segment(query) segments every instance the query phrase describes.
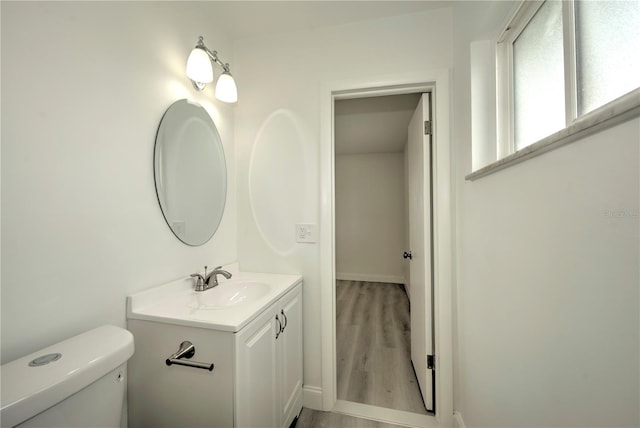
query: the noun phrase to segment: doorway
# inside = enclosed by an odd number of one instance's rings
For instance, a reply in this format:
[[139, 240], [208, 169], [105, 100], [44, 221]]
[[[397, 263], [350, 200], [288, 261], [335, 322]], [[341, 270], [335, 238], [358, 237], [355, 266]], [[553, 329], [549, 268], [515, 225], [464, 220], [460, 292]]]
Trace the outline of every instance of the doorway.
[[[322, 317], [322, 388], [316, 390], [309, 388], [306, 397], [309, 403], [318, 403], [319, 408], [366, 418], [417, 427], [434, 426], [447, 426], [453, 424], [452, 363], [452, 297], [451, 290], [453, 243], [451, 216], [451, 183], [449, 121], [449, 72], [445, 68], [417, 73], [405, 73], [395, 76], [364, 78], [357, 76], [350, 80], [326, 82], [322, 85], [321, 110], [321, 176], [320, 265]], [[391, 411], [381, 408], [337, 400], [336, 371], [335, 281], [336, 277], [335, 261], [334, 176], [333, 114], [335, 100], [424, 92], [429, 91], [434, 95], [434, 125], [433, 182], [434, 203], [433, 207], [434, 237], [434, 310], [436, 340], [433, 359], [438, 370], [434, 389], [439, 400], [436, 416], [416, 415], [412, 413]]]
[[433, 324], [431, 272], [430, 135], [422, 135], [430, 118], [430, 93], [406, 94], [336, 100], [334, 107], [335, 151], [336, 334], [337, 399], [425, 415], [434, 412], [433, 370], [427, 368], [427, 354], [432, 352]]

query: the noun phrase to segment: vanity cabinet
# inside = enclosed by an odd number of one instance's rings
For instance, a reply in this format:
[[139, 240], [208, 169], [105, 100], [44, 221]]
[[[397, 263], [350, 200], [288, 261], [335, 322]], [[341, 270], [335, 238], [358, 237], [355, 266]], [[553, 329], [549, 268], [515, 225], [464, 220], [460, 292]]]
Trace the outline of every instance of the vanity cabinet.
[[288, 428], [302, 407], [302, 289], [298, 287], [285, 296], [276, 304], [253, 321], [238, 334], [236, 340], [236, 404], [235, 413], [236, 427], [254, 427], [267, 426]]
[[[223, 331], [211, 328], [129, 317], [128, 328], [134, 334], [136, 350], [129, 362], [128, 398], [130, 427], [195, 427], [288, 428], [302, 407], [302, 285], [301, 281], [237, 331]], [[191, 341], [197, 352], [188, 360], [215, 364], [213, 371], [177, 365], [166, 366], [165, 360], [176, 351], [183, 341]]]

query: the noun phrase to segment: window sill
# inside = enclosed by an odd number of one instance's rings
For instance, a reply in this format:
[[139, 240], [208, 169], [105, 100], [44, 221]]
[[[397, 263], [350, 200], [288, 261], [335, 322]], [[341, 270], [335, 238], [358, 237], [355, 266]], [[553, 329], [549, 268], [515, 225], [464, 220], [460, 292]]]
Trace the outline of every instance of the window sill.
[[637, 89], [581, 117], [568, 127], [522, 149], [477, 170], [467, 175], [466, 180], [473, 181], [552, 150], [581, 139], [587, 136], [640, 116], [640, 89]]

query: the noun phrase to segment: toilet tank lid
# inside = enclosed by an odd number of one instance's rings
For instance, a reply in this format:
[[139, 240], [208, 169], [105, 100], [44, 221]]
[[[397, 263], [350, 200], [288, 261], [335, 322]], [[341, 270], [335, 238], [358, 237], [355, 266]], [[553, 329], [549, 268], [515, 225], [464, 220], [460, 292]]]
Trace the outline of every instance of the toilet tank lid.
[[[1, 389], [1, 414], [2, 426], [12, 427], [36, 415], [58, 403], [92, 383], [125, 362], [133, 355], [134, 349], [133, 335], [127, 330], [111, 325], [105, 325], [78, 335], [3, 365], [0, 367]], [[50, 354], [54, 355], [43, 359], [39, 358]], [[32, 365], [46, 362], [41, 365]], [[62, 354], [57, 359], [57, 354]]]

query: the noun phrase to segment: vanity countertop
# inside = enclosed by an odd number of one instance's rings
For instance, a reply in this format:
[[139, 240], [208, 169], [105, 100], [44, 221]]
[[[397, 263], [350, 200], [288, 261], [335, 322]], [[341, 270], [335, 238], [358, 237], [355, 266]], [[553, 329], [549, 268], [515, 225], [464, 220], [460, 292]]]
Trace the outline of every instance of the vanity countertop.
[[[237, 263], [224, 268], [234, 275], [229, 280], [219, 276], [220, 286], [201, 292], [194, 292], [194, 278], [187, 277], [127, 296], [127, 318], [169, 323], [179, 325], [235, 332], [240, 330], [253, 319], [290, 290], [302, 282], [302, 277], [297, 275], [245, 272], [238, 270]], [[213, 307], [201, 303], [207, 298], [206, 293], [223, 291], [225, 283], [236, 283], [246, 281], [247, 287], [263, 284], [268, 285], [268, 292], [252, 300], [229, 306], [219, 306]]]

